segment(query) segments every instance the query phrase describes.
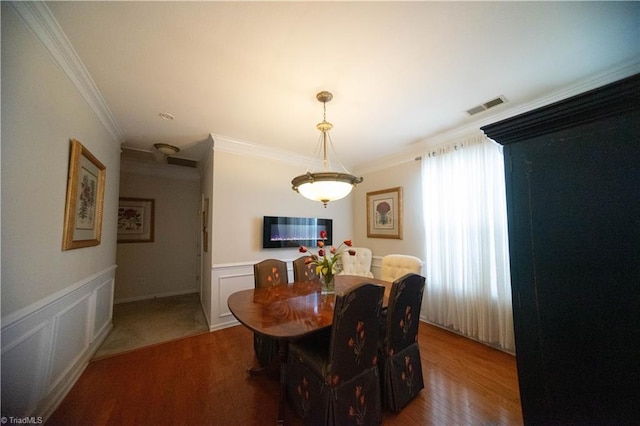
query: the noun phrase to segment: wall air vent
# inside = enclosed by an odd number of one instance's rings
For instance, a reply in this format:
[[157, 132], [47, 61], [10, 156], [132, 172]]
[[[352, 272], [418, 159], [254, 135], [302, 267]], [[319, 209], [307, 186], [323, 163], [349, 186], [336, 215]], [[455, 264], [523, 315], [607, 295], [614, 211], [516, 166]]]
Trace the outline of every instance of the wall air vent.
[[488, 109], [507, 102], [507, 99], [501, 95], [482, 104], [471, 108], [465, 111], [467, 114], [471, 116], [479, 113]]
[[167, 164], [169, 164], [186, 167], [197, 168], [197, 161], [186, 159], [169, 156], [166, 159]]

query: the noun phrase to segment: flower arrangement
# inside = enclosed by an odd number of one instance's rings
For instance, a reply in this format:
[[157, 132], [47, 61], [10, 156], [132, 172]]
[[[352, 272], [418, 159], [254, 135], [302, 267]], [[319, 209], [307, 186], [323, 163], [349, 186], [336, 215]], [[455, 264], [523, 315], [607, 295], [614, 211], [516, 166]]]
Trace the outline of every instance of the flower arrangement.
[[[343, 241], [338, 248], [331, 246], [327, 251], [324, 241], [327, 237], [326, 231], [322, 230], [320, 233], [320, 240], [318, 240], [317, 245], [319, 247], [318, 254], [309, 253], [309, 256], [304, 263], [314, 265], [316, 274], [320, 276], [323, 282], [323, 290], [332, 291], [334, 288], [334, 277], [339, 271], [339, 266], [338, 262], [345, 247], [352, 247], [352, 240], [347, 240]], [[300, 246], [299, 251], [302, 253], [308, 253], [309, 249], [304, 246]], [[349, 255], [354, 256], [357, 252], [352, 249], [348, 250]]]

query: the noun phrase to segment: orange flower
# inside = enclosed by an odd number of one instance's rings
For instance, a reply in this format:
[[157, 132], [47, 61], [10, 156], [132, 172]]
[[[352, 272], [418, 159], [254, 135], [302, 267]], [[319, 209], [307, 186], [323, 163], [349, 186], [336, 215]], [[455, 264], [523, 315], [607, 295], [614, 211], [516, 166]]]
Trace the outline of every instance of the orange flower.
[[340, 382], [340, 379], [338, 375], [334, 375], [331, 380], [333, 385], [335, 386], [336, 385]]
[[[320, 233], [320, 238], [317, 242], [318, 249], [318, 256], [309, 252], [309, 259], [304, 263], [314, 265], [316, 274], [320, 275], [324, 278], [325, 282], [332, 282], [335, 275], [340, 271], [339, 266], [339, 261], [342, 247], [345, 246], [352, 247], [352, 240], [346, 240], [338, 247], [331, 246], [327, 251], [325, 241], [328, 235], [326, 231], [322, 230]], [[302, 253], [306, 253], [310, 250], [305, 246], [300, 246], [298, 250]], [[349, 250], [348, 252], [352, 257], [356, 254], [355, 250]]]

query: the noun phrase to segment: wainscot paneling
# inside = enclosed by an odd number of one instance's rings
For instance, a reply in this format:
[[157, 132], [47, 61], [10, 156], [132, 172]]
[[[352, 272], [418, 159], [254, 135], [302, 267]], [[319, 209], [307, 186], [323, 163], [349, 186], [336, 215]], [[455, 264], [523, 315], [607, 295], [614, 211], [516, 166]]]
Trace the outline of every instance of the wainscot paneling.
[[112, 328], [112, 317], [115, 265], [114, 265], [63, 290], [45, 299], [3, 318], [1, 331], [2, 347], [1, 357], [2, 367], [2, 417], [21, 418], [32, 416], [44, 420], [50, 415], [78, 378], [95, 352], [102, 343]]
[[[211, 321], [209, 325], [210, 331], [221, 329], [239, 324], [228, 308], [227, 303], [228, 297], [235, 292], [254, 288], [253, 266], [255, 262], [245, 262], [241, 263], [212, 265], [211, 275], [211, 294], [213, 299], [211, 305], [211, 311], [210, 315]], [[292, 259], [287, 260], [283, 258], [287, 263], [288, 281], [293, 282], [293, 272]]]

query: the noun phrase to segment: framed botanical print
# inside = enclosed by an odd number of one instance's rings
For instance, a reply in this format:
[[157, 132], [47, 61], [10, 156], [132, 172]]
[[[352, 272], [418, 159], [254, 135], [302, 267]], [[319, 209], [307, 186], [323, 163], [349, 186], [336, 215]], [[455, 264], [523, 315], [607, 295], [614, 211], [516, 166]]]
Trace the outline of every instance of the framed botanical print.
[[119, 202], [117, 227], [118, 225], [118, 243], [129, 243], [150, 242], [154, 242], [154, 199], [136, 198], [120, 197]]
[[372, 238], [379, 238], [402, 239], [402, 187], [391, 188], [367, 193], [367, 237]]
[[72, 138], [67, 187], [62, 250], [68, 250], [99, 245], [101, 240], [101, 230], [103, 213], [106, 167], [85, 147], [78, 141]]

